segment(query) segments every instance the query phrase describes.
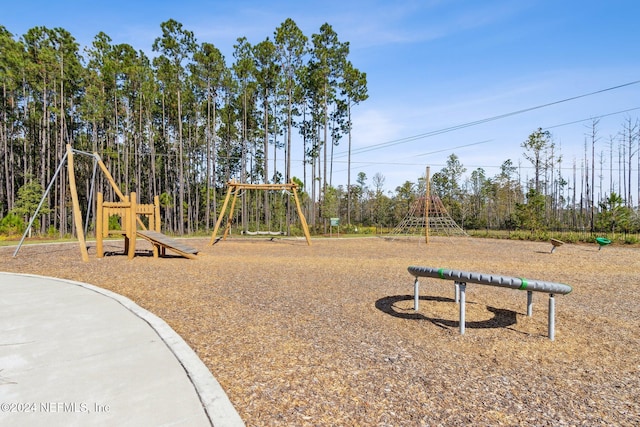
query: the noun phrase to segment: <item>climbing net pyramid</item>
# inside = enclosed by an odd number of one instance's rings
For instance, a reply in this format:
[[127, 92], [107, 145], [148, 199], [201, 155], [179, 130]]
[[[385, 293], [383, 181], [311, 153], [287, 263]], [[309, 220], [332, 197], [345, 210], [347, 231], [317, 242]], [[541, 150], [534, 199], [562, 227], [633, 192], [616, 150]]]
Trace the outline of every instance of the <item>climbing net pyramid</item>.
[[405, 217], [393, 230], [390, 235], [391, 238], [412, 236], [425, 234], [426, 218], [428, 218], [429, 233], [434, 235], [455, 236], [469, 236], [466, 232], [451, 218], [439, 197], [435, 195], [431, 195], [428, 211], [428, 215], [425, 215], [426, 207], [426, 197], [419, 197], [413, 204], [409, 212]]

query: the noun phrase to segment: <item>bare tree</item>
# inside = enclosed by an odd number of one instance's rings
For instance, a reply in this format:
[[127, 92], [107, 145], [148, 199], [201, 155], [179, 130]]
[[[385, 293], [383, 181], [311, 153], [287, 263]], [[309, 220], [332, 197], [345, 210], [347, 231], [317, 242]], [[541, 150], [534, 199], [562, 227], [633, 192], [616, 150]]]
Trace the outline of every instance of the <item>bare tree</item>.
[[635, 154], [637, 154], [637, 150], [635, 146], [638, 135], [638, 121], [633, 122], [631, 118], [627, 118], [624, 124], [623, 133], [623, 139], [624, 149], [626, 153], [625, 164], [626, 171], [623, 177], [625, 185], [625, 206], [629, 207], [633, 207], [632, 198], [632, 160]]
[[534, 168], [534, 189], [539, 193], [541, 189], [540, 176], [544, 173], [549, 165], [547, 159], [543, 155], [547, 149], [554, 147], [551, 141], [551, 135], [549, 131], [543, 131], [540, 127], [536, 131], [529, 135], [528, 139], [520, 145], [525, 149], [524, 158], [531, 162]]
[[594, 226], [595, 204], [595, 145], [599, 138], [597, 128], [599, 121], [598, 119], [593, 119], [591, 123], [589, 136], [591, 144], [591, 177], [589, 197], [590, 221], [592, 231]]

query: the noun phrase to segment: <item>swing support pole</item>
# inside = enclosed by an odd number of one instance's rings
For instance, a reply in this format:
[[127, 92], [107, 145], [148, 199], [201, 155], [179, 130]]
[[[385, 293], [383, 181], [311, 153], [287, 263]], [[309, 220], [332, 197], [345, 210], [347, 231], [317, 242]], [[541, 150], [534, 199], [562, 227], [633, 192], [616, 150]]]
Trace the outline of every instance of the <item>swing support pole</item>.
[[69, 174], [69, 182], [72, 200], [73, 212], [73, 216], [82, 258], [85, 263], [89, 261], [84, 233], [81, 210], [80, 209], [75, 177], [73, 153], [71, 146], [67, 143], [67, 154]]
[[215, 239], [219, 228], [224, 218], [224, 213], [226, 212], [227, 206], [233, 189], [230, 185], [228, 188], [222, 208], [215, 225], [209, 245], [213, 245], [215, 243]]
[[302, 226], [308, 246], [312, 245], [311, 244], [311, 239], [306, 220], [302, 211], [300, 203], [297, 192], [297, 186], [293, 185], [292, 187], [292, 191], [294, 195], [294, 198], [296, 205], [297, 212], [301, 221]]

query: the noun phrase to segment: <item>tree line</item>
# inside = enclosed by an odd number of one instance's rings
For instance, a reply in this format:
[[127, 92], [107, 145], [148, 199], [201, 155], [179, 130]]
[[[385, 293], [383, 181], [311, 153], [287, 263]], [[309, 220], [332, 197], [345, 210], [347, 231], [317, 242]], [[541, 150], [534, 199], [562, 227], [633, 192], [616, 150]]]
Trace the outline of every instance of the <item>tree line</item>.
[[[244, 36], [236, 40], [230, 65], [215, 44], [197, 41], [195, 35], [174, 19], [163, 22], [152, 46], [153, 58], [128, 44], [116, 44], [102, 31], [83, 51], [70, 33], [61, 28], [34, 27], [18, 38], [0, 25], [0, 169], [0, 228], [17, 228], [29, 219], [49, 182], [53, 185], [36, 223], [38, 232], [64, 235], [73, 231], [66, 168], [55, 181], [51, 181], [68, 145], [79, 151], [99, 154], [124, 194], [135, 190], [144, 204], [159, 196], [165, 231], [183, 234], [212, 229], [217, 219], [227, 182], [266, 183], [296, 182], [300, 188], [308, 224], [317, 231], [325, 231], [330, 218], [339, 217], [347, 229], [388, 228], [398, 224], [425, 190], [425, 177], [403, 183], [392, 191], [384, 191], [385, 177], [377, 172], [370, 183], [362, 171], [351, 183], [351, 109], [368, 99], [366, 74], [351, 63], [349, 42], [341, 41], [329, 23], [308, 38], [290, 18], [286, 20], [261, 42], [252, 45]], [[603, 143], [594, 119], [585, 141], [584, 157], [567, 166], [549, 131], [536, 130], [521, 143], [527, 168], [506, 159], [497, 175], [490, 178], [481, 167], [468, 174], [457, 155], [451, 153], [444, 168], [432, 175], [432, 193], [439, 195], [455, 221], [467, 229], [570, 229], [638, 232], [637, 208], [640, 164], [638, 120], [628, 119], [617, 136]], [[239, 228], [289, 228], [293, 209], [287, 197], [269, 192], [244, 193], [234, 216]], [[104, 177], [98, 173], [94, 181], [91, 160], [76, 163], [78, 189], [85, 214], [91, 214], [91, 191], [94, 186], [109, 199], [115, 197]], [[339, 143], [348, 145], [347, 183], [332, 183], [333, 150]], [[292, 176], [292, 163], [302, 162], [302, 176]], [[293, 159], [292, 152], [302, 152], [302, 159]]]
[[549, 131], [539, 128], [530, 134], [520, 145], [523, 150], [524, 163], [514, 164], [511, 159], [504, 162], [496, 176], [488, 177], [483, 168], [477, 168], [464, 178], [466, 169], [455, 154], [450, 155], [444, 168], [433, 176], [432, 185], [436, 194], [440, 194], [453, 217], [467, 228], [476, 229], [526, 230], [532, 232], [553, 230], [564, 231], [579, 231], [593, 233], [640, 233], [640, 208], [637, 203], [640, 198], [640, 159], [638, 155], [640, 148], [640, 128], [638, 119], [627, 118], [623, 122], [617, 135], [611, 136], [604, 147], [599, 132], [599, 119], [592, 119], [585, 132], [584, 155], [567, 163]]
[[[469, 172], [457, 154], [453, 153], [447, 157], [445, 166], [430, 176], [430, 193], [440, 198], [450, 217], [466, 230], [487, 230], [520, 231], [519, 237], [538, 239], [548, 237], [550, 232], [566, 233], [579, 232], [575, 240], [592, 240], [594, 236], [603, 234], [637, 244], [640, 231], [640, 157], [640, 121], [628, 117], [621, 122], [619, 133], [605, 140], [599, 136], [599, 119], [592, 119], [585, 127], [583, 157], [565, 160], [550, 131], [538, 128], [520, 142], [523, 157], [516, 163], [510, 159], [504, 160], [495, 176], [489, 176], [481, 166]], [[356, 185], [349, 188], [357, 208], [350, 215], [357, 223], [390, 229], [412, 212], [417, 204], [423, 204], [426, 191], [426, 174], [415, 181], [406, 181], [392, 192], [384, 192], [385, 177], [378, 173], [374, 175], [372, 183], [368, 185], [366, 175], [360, 172]], [[347, 218], [346, 189], [339, 185], [333, 196], [336, 216]]]
[[[0, 25], [0, 102], [2, 161], [0, 197], [0, 217], [21, 210], [20, 188], [46, 187], [67, 146], [100, 155], [123, 192], [135, 191], [146, 201], [159, 194], [167, 230], [181, 234], [212, 227], [224, 185], [231, 179], [251, 183], [281, 183], [295, 178], [309, 196], [307, 209], [312, 225], [319, 220], [319, 201], [331, 181], [333, 148], [351, 135], [351, 108], [368, 98], [366, 76], [349, 61], [349, 42], [342, 42], [329, 23], [322, 25], [317, 33], [307, 38], [292, 19], [287, 19], [266, 39], [253, 45], [243, 36], [236, 41], [230, 66], [215, 44], [197, 41], [194, 34], [174, 19], [163, 22], [152, 46], [153, 58], [127, 44], [114, 44], [107, 34], [100, 32], [82, 54], [73, 36], [62, 28], [34, 27], [18, 38]], [[65, 173], [55, 184], [40, 222], [41, 231], [54, 229], [65, 235], [70, 229]], [[303, 177], [291, 176], [292, 150], [302, 151]], [[88, 182], [91, 167], [80, 168], [78, 182]], [[113, 197], [103, 177], [98, 178], [98, 188]], [[81, 197], [87, 200], [89, 188], [80, 188]], [[270, 209], [265, 192], [263, 211]], [[243, 198], [243, 213], [250, 203]]]

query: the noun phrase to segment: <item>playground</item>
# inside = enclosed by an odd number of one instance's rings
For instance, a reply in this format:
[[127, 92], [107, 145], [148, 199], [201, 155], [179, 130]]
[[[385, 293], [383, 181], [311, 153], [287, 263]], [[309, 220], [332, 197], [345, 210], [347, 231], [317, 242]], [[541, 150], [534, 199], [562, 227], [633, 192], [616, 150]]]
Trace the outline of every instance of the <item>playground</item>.
[[[208, 237], [183, 240], [198, 252], [192, 259], [174, 255], [153, 257], [154, 244], [139, 238], [135, 258], [125, 255], [122, 239], [103, 241], [105, 257], [97, 258], [95, 241], [89, 241], [89, 261], [82, 261], [77, 243], [24, 246], [15, 258], [13, 246], [0, 248], [0, 271], [47, 275], [84, 282], [121, 294], [163, 319], [191, 346], [220, 383], [243, 420], [250, 426], [378, 425], [383, 426], [416, 425], [639, 425], [640, 417], [640, 308], [633, 296], [638, 289], [639, 248], [618, 245], [566, 244], [551, 247], [551, 243], [432, 236], [428, 244], [422, 239], [388, 240], [377, 238], [314, 238], [311, 246], [302, 239], [264, 239], [231, 237], [211, 245]], [[419, 310], [414, 312], [414, 278], [406, 269], [412, 265], [474, 271], [569, 284], [573, 290], [568, 295], [555, 295], [555, 341], [548, 340], [547, 294], [533, 292], [533, 316], [527, 316], [527, 292], [472, 283], [466, 285], [466, 332], [459, 334], [459, 314], [452, 281], [424, 277], [420, 279]]]

